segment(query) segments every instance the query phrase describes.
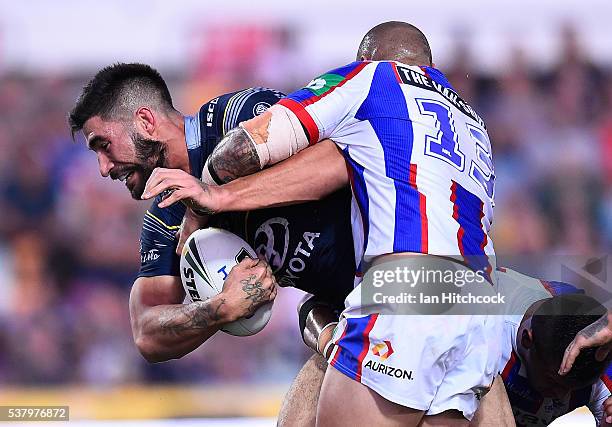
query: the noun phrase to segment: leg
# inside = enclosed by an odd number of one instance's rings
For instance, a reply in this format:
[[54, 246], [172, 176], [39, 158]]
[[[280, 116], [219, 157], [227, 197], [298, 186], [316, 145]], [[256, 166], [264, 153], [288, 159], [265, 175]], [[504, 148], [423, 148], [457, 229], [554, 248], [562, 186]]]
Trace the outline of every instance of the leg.
[[314, 354], [305, 364], [297, 375], [285, 397], [280, 410], [277, 423], [277, 427], [315, 427], [317, 405], [322, 384], [327, 365], [325, 360], [320, 354]]
[[317, 415], [317, 426], [322, 427], [366, 426], [389, 427], [396, 427], [417, 426], [423, 415], [423, 412], [402, 406], [385, 399], [372, 390], [358, 382], [347, 377], [335, 369], [330, 367], [326, 372], [319, 400]]
[[471, 422], [469, 427], [512, 427], [516, 426], [513, 414], [503, 382], [502, 378], [498, 375], [493, 383], [491, 390], [483, 397], [479, 408]]

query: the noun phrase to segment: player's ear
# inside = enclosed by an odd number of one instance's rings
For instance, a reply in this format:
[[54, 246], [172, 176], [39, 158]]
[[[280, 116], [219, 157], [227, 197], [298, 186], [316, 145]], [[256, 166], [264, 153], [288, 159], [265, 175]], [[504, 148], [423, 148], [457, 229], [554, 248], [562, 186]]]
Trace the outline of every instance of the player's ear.
[[521, 345], [526, 349], [530, 349], [533, 345], [533, 337], [531, 329], [526, 328], [522, 330], [521, 339]]
[[146, 135], [153, 136], [156, 126], [156, 119], [154, 114], [149, 108], [145, 107], [139, 107], [135, 113], [135, 123], [137, 127], [142, 133]]

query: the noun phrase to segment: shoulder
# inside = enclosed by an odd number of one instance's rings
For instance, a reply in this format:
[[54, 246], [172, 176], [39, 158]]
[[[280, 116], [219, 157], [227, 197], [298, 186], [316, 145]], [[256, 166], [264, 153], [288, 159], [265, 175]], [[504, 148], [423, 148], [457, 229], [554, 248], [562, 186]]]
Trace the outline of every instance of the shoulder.
[[213, 99], [200, 108], [201, 120], [208, 126], [214, 126], [214, 124], [218, 124], [221, 136], [233, 128], [237, 126], [240, 122], [248, 120], [264, 112], [271, 106], [278, 102], [284, 95], [282, 92], [272, 89], [260, 87], [253, 87], [225, 94]]

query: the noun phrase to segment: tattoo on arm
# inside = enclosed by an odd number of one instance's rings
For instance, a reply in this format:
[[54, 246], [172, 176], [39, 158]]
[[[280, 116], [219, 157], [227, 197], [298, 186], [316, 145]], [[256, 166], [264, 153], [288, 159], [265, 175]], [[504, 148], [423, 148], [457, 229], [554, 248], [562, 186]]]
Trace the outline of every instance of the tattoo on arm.
[[608, 326], [608, 315], [606, 314], [599, 319], [595, 322], [581, 330], [579, 334], [586, 338], [590, 338], [594, 336], [600, 332]]
[[253, 141], [248, 135], [246, 130], [240, 127], [229, 132], [215, 148], [210, 156], [211, 166], [215, 173], [223, 183], [229, 182], [239, 177], [248, 175], [256, 172], [260, 170], [260, 160]]
[[193, 331], [204, 330], [212, 326], [220, 320], [220, 316], [219, 312], [221, 308], [225, 303], [225, 299], [220, 299], [217, 303], [213, 305], [210, 300], [195, 302], [191, 304], [187, 304], [177, 308], [175, 307], [167, 309], [160, 315], [159, 320], [161, 329], [164, 333], [176, 336], [188, 331]]
[[[192, 199], [186, 199], [182, 202], [195, 213], [200, 216], [209, 215], [213, 215], [217, 213], [212, 209], [208, 208], [210, 207], [196, 205]], [[198, 182], [204, 192], [207, 193], [208, 197], [211, 198], [211, 193], [209, 185], [203, 182]]]
[[264, 289], [262, 282], [257, 280], [255, 275], [251, 274], [248, 279], [241, 280], [242, 288], [246, 295], [244, 299], [250, 300], [250, 305], [247, 311], [251, 314], [254, 313], [256, 308], [259, 304], [268, 300], [271, 290]]

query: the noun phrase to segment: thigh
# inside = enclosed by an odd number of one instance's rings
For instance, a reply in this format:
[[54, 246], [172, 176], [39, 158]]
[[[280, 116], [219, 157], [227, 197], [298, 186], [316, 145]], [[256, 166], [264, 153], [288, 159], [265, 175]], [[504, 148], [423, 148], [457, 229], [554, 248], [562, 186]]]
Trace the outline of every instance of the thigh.
[[279, 414], [277, 424], [278, 427], [314, 427], [315, 425], [317, 406], [320, 391], [327, 365], [325, 360], [320, 354], [314, 354], [304, 365], [294, 380], [283, 401]]
[[498, 375], [493, 383], [490, 391], [482, 398], [480, 406], [470, 424], [470, 427], [513, 427], [516, 425], [509, 400], [501, 376]]
[[317, 426], [322, 427], [368, 426], [387, 427], [402, 427], [417, 426], [423, 415], [423, 411], [408, 408], [385, 399], [372, 390], [360, 383], [349, 378], [335, 369], [331, 367], [326, 372], [321, 391], [317, 412]]

